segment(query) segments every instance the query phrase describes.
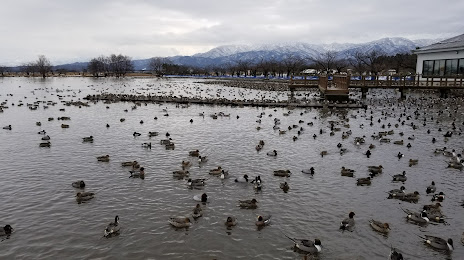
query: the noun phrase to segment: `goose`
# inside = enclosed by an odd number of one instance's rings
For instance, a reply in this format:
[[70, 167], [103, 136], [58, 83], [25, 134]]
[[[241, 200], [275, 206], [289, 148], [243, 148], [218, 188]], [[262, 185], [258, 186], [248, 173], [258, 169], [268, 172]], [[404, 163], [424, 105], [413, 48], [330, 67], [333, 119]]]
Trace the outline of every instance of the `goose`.
[[104, 231], [104, 237], [110, 237], [119, 233], [120, 229], [119, 221], [119, 217], [117, 216], [115, 216], [115, 221], [108, 224]]
[[454, 241], [450, 238], [447, 240], [438, 237], [427, 235], [424, 236], [426, 237], [420, 237], [423, 238], [425, 243], [435, 249], [441, 250], [452, 251], [454, 250], [453, 242]]
[[234, 218], [236, 217], [232, 217], [228, 216], [225, 222], [225, 224], [228, 228], [229, 227], [235, 226], [237, 223], [236, 219]]
[[202, 210], [200, 204], [197, 204], [195, 208], [193, 209], [192, 216], [195, 220], [196, 219], [202, 216]]
[[430, 185], [426, 188], [426, 192], [427, 194], [434, 193], [435, 193], [436, 189], [435, 183], [436, 182], [432, 181], [431, 185]]
[[208, 197], [206, 193], [204, 193], [200, 195], [196, 195], [192, 198], [196, 201], [206, 203], [208, 199]]
[[286, 193], [288, 192], [289, 188], [289, 186], [287, 182], [283, 182], [285, 183], [280, 183], [280, 188]]
[[85, 182], [82, 180], [74, 182], [73, 181], [72, 186], [75, 188], [79, 188], [83, 189], [85, 186]]
[[274, 176], [285, 177], [290, 177], [291, 175], [291, 174], [290, 170], [278, 170], [274, 171]]
[[255, 225], [259, 227], [263, 227], [270, 224], [271, 220], [271, 215], [261, 216], [262, 215], [258, 216], [256, 222], [255, 220]]
[[252, 209], [256, 209], [257, 207], [257, 200], [253, 198], [254, 199], [248, 200], [239, 200], [239, 205], [241, 208]]
[[397, 174], [393, 176], [393, 182], [405, 182], [407, 180], [406, 173], [404, 170], [402, 174]]
[[421, 225], [427, 224], [429, 221], [429, 219], [426, 212], [423, 212], [419, 213], [415, 212], [405, 211], [407, 214], [407, 220], [408, 220]]
[[43, 137], [42, 136], [41, 140], [46, 140], [44, 141], [50, 140], [50, 136], [47, 135]]
[[389, 255], [389, 260], [402, 260], [404, 259], [401, 253], [398, 252], [397, 249], [392, 247]]
[[248, 181], [248, 175], [244, 174], [246, 175], [244, 175], [241, 177], [235, 179], [235, 182], [247, 183]]
[[322, 248], [321, 242], [319, 239], [315, 239], [314, 242], [306, 239], [298, 239], [287, 237], [294, 242], [294, 246], [295, 248], [304, 252], [308, 254], [313, 255], [318, 253], [321, 252]]
[[355, 170], [350, 169], [346, 168], [343, 166], [341, 169], [341, 176], [353, 177], [354, 175]]
[[0, 229], [0, 236], [4, 236], [9, 235], [12, 233], [13, 229], [11, 226], [12, 225], [5, 225], [4, 227]]
[[274, 150], [266, 153], [268, 154], [266, 155], [271, 156], [277, 156], [277, 152], [278, 151]]
[[109, 155], [104, 155], [106, 156], [101, 156], [97, 157], [97, 160], [103, 162], [109, 162], [110, 158], [109, 159]]
[[369, 222], [370, 226], [376, 231], [384, 234], [388, 234], [390, 230], [389, 224], [387, 223], [382, 223], [382, 222], [371, 219]]
[[355, 223], [354, 218], [355, 214], [354, 212], [350, 212], [348, 218], [346, 218], [341, 222], [340, 227], [341, 230], [350, 230], [354, 227]]
[[187, 217], [171, 217], [168, 222], [173, 226], [177, 228], [187, 228], [191, 226], [192, 224], [189, 218]]
[[358, 178], [357, 181], [357, 185], [360, 186], [367, 185], [371, 185], [371, 178], [369, 177], [365, 178]]

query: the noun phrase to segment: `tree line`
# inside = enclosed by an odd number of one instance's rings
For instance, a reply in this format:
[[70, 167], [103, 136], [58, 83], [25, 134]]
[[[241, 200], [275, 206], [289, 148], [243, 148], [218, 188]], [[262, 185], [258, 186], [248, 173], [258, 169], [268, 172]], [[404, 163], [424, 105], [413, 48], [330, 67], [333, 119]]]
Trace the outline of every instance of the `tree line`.
[[[198, 67], [175, 64], [167, 58], [159, 57], [154, 57], [148, 60], [145, 72], [150, 72], [156, 76], [171, 75], [223, 76], [268, 77], [290, 77], [294, 75], [300, 75], [304, 69], [313, 69], [319, 73], [338, 73], [345, 72], [351, 74], [363, 75], [367, 74], [374, 75], [384, 74], [392, 68], [396, 74], [402, 74], [415, 73], [416, 59], [416, 54], [397, 54], [393, 56], [386, 55], [380, 51], [374, 50], [369, 52], [356, 52], [352, 54], [343, 56], [336, 51], [327, 51], [314, 57], [302, 57], [295, 54], [288, 54], [281, 59], [271, 58], [263, 58], [256, 60], [241, 59], [223, 64], [213, 65], [205, 67]], [[134, 65], [130, 56], [112, 54], [108, 56], [101, 55], [90, 60], [85, 71], [95, 77], [106, 76], [124, 77], [126, 74], [134, 71]], [[49, 60], [43, 55], [39, 55], [37, 60], [20, 66], [22, 72], [29, 76], [37, 73], [44, 77], [53, 70]], [[9, 68], [0, 65], [0, 72], [2, 76]], [[64, 69], [54, 70], [59, 73], [64, 73]]]

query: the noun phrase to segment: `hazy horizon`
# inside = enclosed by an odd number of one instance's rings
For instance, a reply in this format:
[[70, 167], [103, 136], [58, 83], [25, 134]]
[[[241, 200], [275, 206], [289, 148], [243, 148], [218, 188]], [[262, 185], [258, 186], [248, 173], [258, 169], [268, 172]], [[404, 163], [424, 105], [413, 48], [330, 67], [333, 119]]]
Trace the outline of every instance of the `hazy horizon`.
[[382, 2], [364, 0], [348, 5], [343, 2], [335, 0], [329, 2], [317, 0], [311, 1], [236, 1], [232, 2], [216, 1], [156, 1], [152, 3], [142, 0], [127, 2], [119, 0], [109, 2], [84, 0], [75, 5], [65, 1], [23, 0], [15, 1], [7, 0], [2, 2], [0, 16], [2, 39], [1, 43], [0, 65], [13, 66], [36, 60], [38, 55], [44, 54], [53, 64], [60, 64], [87, 61], [94, 57], [114, 53], [127, 55], [135, 59], [181, 55], [189, 56], [198, 53], [206, 52], [218, 46], [243, 44], [250, 45], [267, 43], [300, 42], [316, 44], [347, 43], [359, 43], [368, 42], [387, 37], [402, 37], [410, 40], [448, 38], [464, 33], [464, 26], [461, 15], [464, 10], [464, 1], [448, 1], [440, 6], [440, 14], [433, 7], [435, 3], [429, 0], [418, 2], [389, 1], [387, 6]]

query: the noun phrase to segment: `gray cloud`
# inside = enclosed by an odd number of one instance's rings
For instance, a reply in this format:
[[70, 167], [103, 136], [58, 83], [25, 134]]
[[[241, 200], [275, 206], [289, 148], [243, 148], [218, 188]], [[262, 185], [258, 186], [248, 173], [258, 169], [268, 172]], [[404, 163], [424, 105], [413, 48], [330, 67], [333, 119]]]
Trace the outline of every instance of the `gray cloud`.
[[464, 1], [456, 0], [443, 0], [438, 6], [436, 1], [426, 0], [420, 2], [397, 0], [383, 1], [361, 0], [350, 2], [335, 0], [304, 0], [210, 1], [160, 0], [156, 1], [142, 0], [125, 1], [119, 0], [106, 1], [100, 0], [63, 1], [51, 0], [3, 0], [0, 12], [0, 34], [3, 38], [0, 42], [0, 64], [16, 65], [36, 59], [38, 54], [45, 54], [54, 64], [73, 61], [84, 61], [102, 54], [121, 53], [137, 58], [146, 58], [156, 56], [189, 55], [199, 52], [203, 52], [220, 45], [231, 44], [253, 44], [277, 42], [304, 42], [313, 43], [352, 42], [356, 43], [376, 40], [383, 37], [404, 37], [412, 39], [449, 37], [464, 33], [464, 21], [461, 16], [464, 11]]

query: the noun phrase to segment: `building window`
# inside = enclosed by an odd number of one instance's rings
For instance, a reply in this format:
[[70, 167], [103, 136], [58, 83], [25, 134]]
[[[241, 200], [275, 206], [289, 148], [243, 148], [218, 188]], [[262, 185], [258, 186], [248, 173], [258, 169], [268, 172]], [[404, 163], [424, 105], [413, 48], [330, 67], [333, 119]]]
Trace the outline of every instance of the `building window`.
[[463, 75], [464, 73], [464, 59], [460, 59], [459, 62], [458, 70], [458, 74], [459, 74]]
[[427, 60], [423, 62], [423, 73], [421, 74], [428, 76], [434, 75], [433, 74], [433, 67], [434, 61], [432, 60]]
[[450, 59], [448, 60], [443, 59], [439, 60], [423, 60], [423, 69], [422, 74], [425, 76], [453, 76], [457, 74], [464, 74], [464, 59]]
[[454, 60], [446, 60], [446, 64], [445, 73], [446, 76], [449, 76], [457, 74], [458, 60], [456, 59], [452, 59]]

